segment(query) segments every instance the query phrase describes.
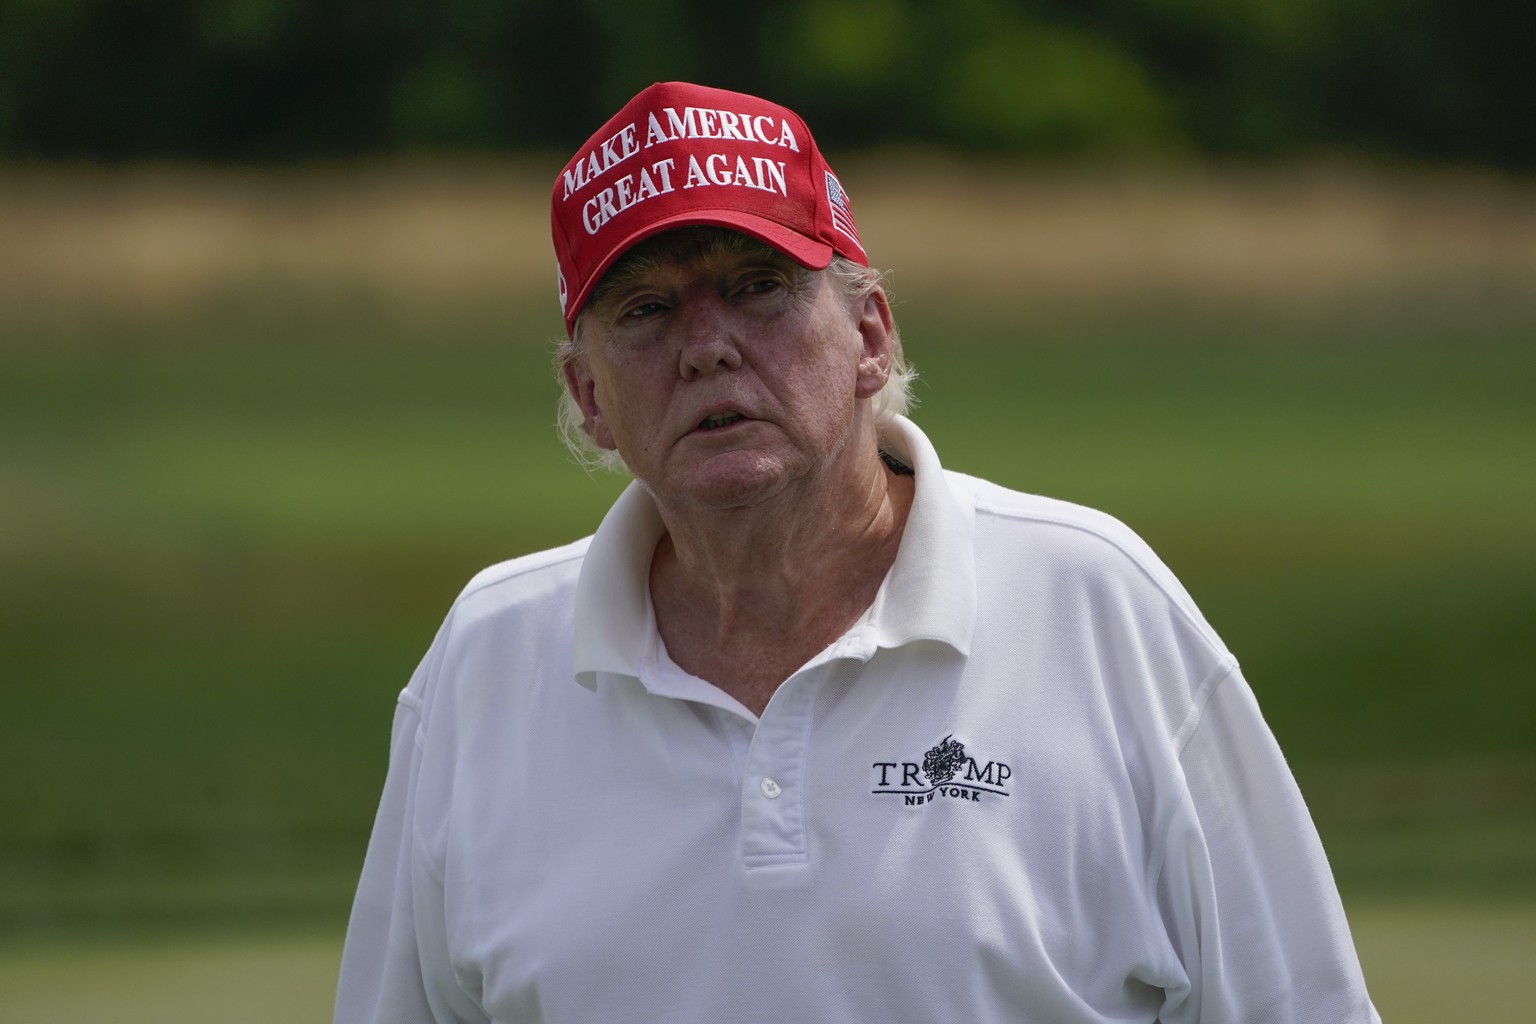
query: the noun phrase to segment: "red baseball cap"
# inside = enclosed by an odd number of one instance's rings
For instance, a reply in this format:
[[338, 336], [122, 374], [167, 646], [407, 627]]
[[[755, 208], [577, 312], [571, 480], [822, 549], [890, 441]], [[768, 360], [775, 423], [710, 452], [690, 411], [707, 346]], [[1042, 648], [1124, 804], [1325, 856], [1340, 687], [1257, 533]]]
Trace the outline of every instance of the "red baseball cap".
[[835, 253], [867, 267], [868, 259], [858, 237], [848, 196], [820, 153], [804, 121], [789, 109], [749, 95], [680, 82], [656, 83], [637, 95], [587, 141], [556, 178], [552, 194], [552, 231], [558, 266], [560, 299], [568, 333], [597, 281], [622, 253], [641, 240], [674, 227], [710, 224], [740, 231], [778, 249], [808, 269], [825, 269]]

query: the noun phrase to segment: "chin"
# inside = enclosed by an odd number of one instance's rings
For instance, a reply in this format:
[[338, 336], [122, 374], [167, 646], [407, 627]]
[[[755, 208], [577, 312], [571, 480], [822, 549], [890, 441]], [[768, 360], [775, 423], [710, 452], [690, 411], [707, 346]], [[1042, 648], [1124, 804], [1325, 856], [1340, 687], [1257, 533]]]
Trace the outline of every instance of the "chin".
[[698, 506], [723, 510], [748, 507], [772, 497], [785, 487], [792, 475], [780, 461], [759, 453], [733, 452], [715, 456], [694, 469], [682, 486], [674, 489], [677, 496]]

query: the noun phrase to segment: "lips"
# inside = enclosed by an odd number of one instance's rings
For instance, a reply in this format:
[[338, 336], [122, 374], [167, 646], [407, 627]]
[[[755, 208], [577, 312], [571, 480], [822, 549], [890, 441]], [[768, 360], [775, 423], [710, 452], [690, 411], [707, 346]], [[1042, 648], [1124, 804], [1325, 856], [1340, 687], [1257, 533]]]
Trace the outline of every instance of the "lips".
[[741, 414], [734, 412], [726, 412], [705, 417], [698, 425], [699, 430], [712, 430], [727, 426], [744, 418]]

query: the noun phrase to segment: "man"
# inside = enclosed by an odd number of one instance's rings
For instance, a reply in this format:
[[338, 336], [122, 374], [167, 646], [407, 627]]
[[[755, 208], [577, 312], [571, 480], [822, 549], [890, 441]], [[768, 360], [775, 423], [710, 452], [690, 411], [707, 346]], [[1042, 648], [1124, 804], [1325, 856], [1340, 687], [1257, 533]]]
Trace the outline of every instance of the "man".
[[338, 998], [338, 1022], [1120, 1022], [1363, 1022], [1375, 1019], [1317, 834], [1236, 664], [1166, 568], [1126, 527], [1100, 514], [950, 473], [904, 411], [907, 371], [885, 294], [859, 242], [848, 199], [797, 115], [757, 98], [674, 82], [647, 88], [592, 137], [556, 180], [552, 221], [569, 342], [560, 354], [568, 426], [599, 453], [620, 459], [636, 478], [590, 539], [487, 569], [466, 587], [399, 702], [389, 775], [351, 921]]

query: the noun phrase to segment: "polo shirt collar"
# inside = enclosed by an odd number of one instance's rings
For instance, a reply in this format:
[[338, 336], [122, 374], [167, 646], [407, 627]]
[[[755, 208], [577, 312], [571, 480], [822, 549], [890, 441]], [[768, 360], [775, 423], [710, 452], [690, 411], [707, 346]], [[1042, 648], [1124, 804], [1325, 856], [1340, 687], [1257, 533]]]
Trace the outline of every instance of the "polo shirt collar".
[[[914, 469], [915, 494], [896, 559], [867, 614], [853, 629], [870, 636], [875, 647], [898, 647], [915, 640], [936, 640], [968, 655], [975, 617], [974, 508], [956, 495], [930, 441], [911, 421], [899, 417], [881, 433], [881, 446]], [[574, 667], [577, 681], [592, 689], [600, 672], [639, 677], [644, 659], [657, 640], [649, 591], [650, 568], [655, 546], [665, 530], [662, 519], [646, 489], [634, 481], [620, 495], [593, 536], [579, 573], [574, 610]]]

